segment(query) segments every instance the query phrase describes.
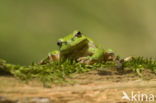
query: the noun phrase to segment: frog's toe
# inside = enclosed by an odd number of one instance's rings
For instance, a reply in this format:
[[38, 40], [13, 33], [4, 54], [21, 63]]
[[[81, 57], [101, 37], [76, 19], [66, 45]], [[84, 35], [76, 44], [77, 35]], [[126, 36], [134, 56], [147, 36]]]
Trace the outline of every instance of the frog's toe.
[[87, 57], [79, 57], [77, 60], [78, 62], [81, 61], [87, 60]]
[[124, 61], [129, 62], [127, 61], [131, 61], [134, 57], [132, 56], [131, 56], [124, 58]]
[[91, 65], [95, 63], [95, 61], [90, 60], [86, 60], [85, 63], [87, 65]]
[[87, 57], [81, 57], [77, 59], [78, 62], [82, 64], [89, 65], [94, 64], [96, 62], [92, 60], [91, 60]]
[[77, 59], [78, 62], [82, 64], [84, 64], [84, 63], [87, 59], [87, 57], [81, 57]]

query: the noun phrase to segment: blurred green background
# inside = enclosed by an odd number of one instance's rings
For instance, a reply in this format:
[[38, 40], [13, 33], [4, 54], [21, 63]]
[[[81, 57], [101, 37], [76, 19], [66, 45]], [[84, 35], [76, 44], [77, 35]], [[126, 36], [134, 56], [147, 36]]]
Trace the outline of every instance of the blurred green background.
[[0, 3], [0, 57], [6, 60], [11, 63], [26, 65], [30, 64], [34, 61], [36, 62], [43, 58], [47, 56], [47, 53], [54, 49], [58, 49], [56, 43], [58, 38], [62, 37], [70, 33], [74, 30], [77, 29], [84, 33], [106, 49], [107, 48], [111, 48], [123, 57], [131, 55], [137, 56], [156, 57], [156, 46], [155, 48], [156, 41], [156, 0], [1, 0]]

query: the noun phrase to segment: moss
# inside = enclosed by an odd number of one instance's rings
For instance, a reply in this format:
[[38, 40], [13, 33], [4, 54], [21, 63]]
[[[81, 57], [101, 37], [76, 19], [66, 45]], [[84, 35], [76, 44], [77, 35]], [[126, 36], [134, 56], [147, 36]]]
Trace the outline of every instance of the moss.
[[[69, 60], [57, 62], [55, 62], [48, 64], [43, 65], [35, 64], [28, 66], [24, 66], [9, 64], [2, 60], [1, 59], [0, 69], [1, 71], [6, 72], [13, 75], [14, 76], [21, 79], [21, 80], [28, 81], [33, 79], [36, 78], [43, 82], [44, 86], [49, 87], [50, 87], [51, 83], [65, 82], [67, 80], [64, 78], [69, 77], [71, 77], [72, 74], [77, 73], [82, 73], [87, 72], [94, 69], [100, 68], [104, 69], [115, 68], [116, 66], [115, 62], [110, 62], [96, 63], [92, 65], [85, 65], [78, 63], [75, 61]], [[136, 57], [131, 60], [123, 63], [124, 67], [125, 68], [129, 68], [136, 72], [138, 75], [142, 77], [142, 76], [141, 72], [146, 68], [150, 69], [151, 70], [155, 73], [156, 73], [156, 60], [151, 59], [151, 58]]]
[[138, 56], [140, 57], [136, 57], [129, 61], [128, 62], [124, 62], [124, 67], [127, 67], [132, 69], [132, 70], [137, 72], [139, 76], [141, 76], [142, 78], [142, 76], [141, 72], [145, 69], [149, 69], [153, 71], [155, 74], [156, 72], [156, 60], [152, 58], [146, 58], [142, 57]]
[[6, 66], [6, 61], [5, 61], [1, 59], [0, 60], [0, 75], [11, 75], [10, 71]]

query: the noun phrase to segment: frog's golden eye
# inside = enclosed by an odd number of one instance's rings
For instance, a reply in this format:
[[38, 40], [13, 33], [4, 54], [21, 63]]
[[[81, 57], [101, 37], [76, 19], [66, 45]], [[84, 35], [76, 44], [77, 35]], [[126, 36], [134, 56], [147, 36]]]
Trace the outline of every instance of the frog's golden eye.
[[64, 43], [66, 46], [67, 42], [68, 41], [63, 41], [59, 40], [57, 43], [57, 45], [61, 48]]
[[60, 48], [62, 45], [62, 41], [58, 41], [57, 44]]
[[79, 30], [75, 35], [75, 37], [81, 37], [82, 35], [82, 34]]

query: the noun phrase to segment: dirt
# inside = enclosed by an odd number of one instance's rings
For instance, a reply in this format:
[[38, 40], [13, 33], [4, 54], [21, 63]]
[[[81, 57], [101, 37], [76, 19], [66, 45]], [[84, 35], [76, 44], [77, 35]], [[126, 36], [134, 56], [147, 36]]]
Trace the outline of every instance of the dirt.
[[[27, 84], [15, 78], [11, 77], [4, 76], [0, 76], [0, 97], [5, 97], [9, 100], [15, 101], [19, 101], [16, 103], [126, 103], [133, 102], [126, 99], [122, 99], [123, 95], [123, 91], [130, 95], [132, 91], [133, 92], [137, 94], [138, 93], [142, 94], [143, 93], [148, 95], [152, 94], [156, 96], [156, 76], [149, 70], [148, 69], [143, 72], [143, 76], [142, 78], [132, 71], [128, 70], [122, 73], [119, 73], [112, 69], [110, 70], [106, 70], [98, 69], [100, 70], [96, 70], [85, 73], [79, 74], [75, 74], [72, 79], [67, 78], [68, 81], [72, 81], [71, 83], [53, 84], [52, 83], [52, 88], [44, 88], [41, 83], [36, 80], [31, 81]], [[143, 102], [140, 103], [146, 103], [145, 97]], [[136, 103], [139, 101], [135, 101]], [[147, 103], [149, 102], [148, 100]]]

